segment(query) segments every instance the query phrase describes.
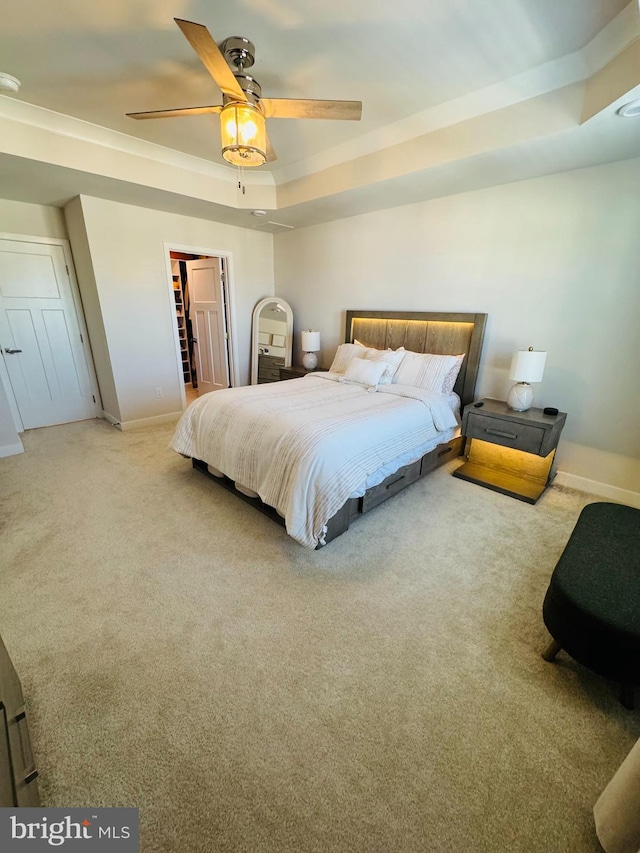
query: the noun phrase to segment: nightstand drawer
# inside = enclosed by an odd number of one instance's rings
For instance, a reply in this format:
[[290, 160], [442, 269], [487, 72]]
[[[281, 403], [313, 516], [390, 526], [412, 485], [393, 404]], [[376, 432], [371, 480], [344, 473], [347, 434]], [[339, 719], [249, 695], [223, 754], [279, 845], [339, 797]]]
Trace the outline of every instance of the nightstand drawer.
[[280, 381], [280, 373], [279, 369], [273, 368], [260, 368], [258, 374], [258, 380], [267, 382]]
[[510, 447], [530, 453], [539, 454], [545, 437], [545, 430], [532, 425], [528, 425], [494, 417], [486, 416], [474, 412], [470, 412], [467, 419], [465, 433], [468, 438], [475, 438], [487, 441], [507, 447]]
[[301, 366], [294, 366], [280, 368], [279, 373], [281, 380], [288, 380], [306, 376], [311, 371]]
[[284, 358], [280, 357], [261, 354], [258, 359], [258, 383], [280, 381], [280, 368], [284, 366]]

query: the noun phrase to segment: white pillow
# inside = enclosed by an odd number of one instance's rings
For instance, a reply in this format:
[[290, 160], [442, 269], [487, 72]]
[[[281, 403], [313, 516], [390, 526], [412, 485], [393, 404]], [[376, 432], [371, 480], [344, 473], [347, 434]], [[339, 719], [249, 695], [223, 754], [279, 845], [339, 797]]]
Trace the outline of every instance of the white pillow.
[[364, 346], [348, 343], [339, 346], [337, 350], [330, 368], [330, 372], [344, 374], [347, 367], [351, 360], [355, 358], [364, 358], [368, 350]]
[[457, 366], [459, 371], [462, 361], [459, 356], [449, 355], [439, 355], [427, 353], [423, 354], [410, 351], [404, 351], [404, 357], [401, 364], [394, 377], [393, 382], [432, 391], [439, 394], [450, 393], [444, 389], [455, 382], [455, 378], [450, 383], [450, 377]]
[[396, 350], [398, 351], [369, 349], [365, 355], [365, 359], [378, 363], [380, 362], [385, 365], [385, 369], [379, 384], [391, 384], [396, 373], [405, 357], [406, 350]]
[[344, 374], [344, 379], [364, 385], [368, 387], [375, 387], [380, 382], [387, 366], [384, 362], [358, 358], [354, 358], [348, 365]]
[[452, 393], [465, 356], [465, 353], [455, 356], [456, 360], [456, 364], [450, 369], [443, 382], [442, 393], [447, 395]]

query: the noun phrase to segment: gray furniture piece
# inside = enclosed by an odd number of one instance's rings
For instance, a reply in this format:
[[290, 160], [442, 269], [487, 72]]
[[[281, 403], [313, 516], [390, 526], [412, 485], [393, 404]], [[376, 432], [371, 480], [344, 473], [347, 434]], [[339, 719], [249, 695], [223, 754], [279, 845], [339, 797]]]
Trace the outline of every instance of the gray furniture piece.
[[31, 748], [27, 719], [21, 684], [2, 639], [0, 639], [0, 807], [35, 807], [40, 804], [35, 765]]
[[285, 363], [285, 358], [261, 354], [258, 357], [258, 384], [280, 381], [280, 369], [284, 367]]
[[315, 370], [310, 370], [301, 365], [292, 365], [289, 367], [281, 367], [279, 371], [280, 380], [283, 381], [303, 377]]
[[625, 505], [596, 501], [583, 509], [552, 575], [543, 604], [543, 619], [553, 641], [542, 657], [551, 662], [562, 648], [577, 661], [597, 673], [619, 683], [621, 687], [620, 699], [626, 707], [633, 708], [634, 687], [640, 684], [640, 510]]
[[461, 430], [466, 439], [467, 462], [453, 472], [455, 476], [532, 504], [536, 503], [556, 475], [553, 464], [560, 437], [567, 415], [561, 411], [556, 415], [545, 415], [542, 409], [532, 408], [524, 412], [517, 412], [509, 408], [506, 402], [487, 398], [465, 408]]

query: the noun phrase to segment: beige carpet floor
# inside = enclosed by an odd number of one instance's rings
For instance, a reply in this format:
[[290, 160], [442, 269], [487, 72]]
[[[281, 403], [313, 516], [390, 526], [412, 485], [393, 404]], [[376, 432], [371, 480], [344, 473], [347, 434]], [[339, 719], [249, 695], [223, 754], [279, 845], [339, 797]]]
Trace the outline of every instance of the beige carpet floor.
[[227, 851], [235, 853], [410, 853], [447, 851], [573, 853], [599, 850], [590, 809], [640, 733], [640, 715], [619, 705], [614, 688], [561, 654], [554, 665], [539, 657], [548, 640], [540, 615], [548, 579], [583, 506], [595, 497], [553, 486], [535, 507], [451, 477], [454, 461], [353, 524], [348, 532], [317, 553], [302, 549], [278, 526], [192, 469], [190, 463], [167, 449], [172, 426], [122, 433], [101, 420], [25, 432], [25, 454], [1, 460], [0, 631], [21, 677], [28, 702], [43, 804], [54, 806], [139, 806], [143, 853]]

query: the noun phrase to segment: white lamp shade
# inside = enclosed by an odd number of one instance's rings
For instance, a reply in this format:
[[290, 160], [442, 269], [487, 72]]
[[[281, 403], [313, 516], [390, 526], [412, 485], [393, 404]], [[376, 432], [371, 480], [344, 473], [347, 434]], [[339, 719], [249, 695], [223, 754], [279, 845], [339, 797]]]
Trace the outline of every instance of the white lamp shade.
[[515, 352], [512, 359], [511, 369], [509, 375], [511, 380], [518, 382], [532, 383], [541, 381], [543, 376], [547, 356], [547, 352], [528, 350]]
[[303, 352], [316, 352], [320, 350], [320, 337], [319, 332], [309, 330], [301, 332], [301, 347]]

